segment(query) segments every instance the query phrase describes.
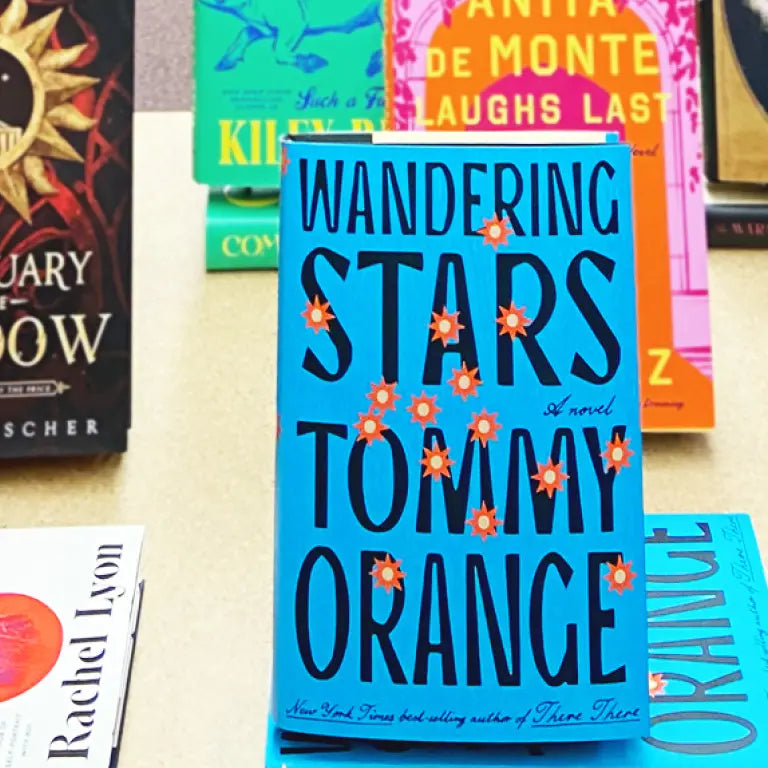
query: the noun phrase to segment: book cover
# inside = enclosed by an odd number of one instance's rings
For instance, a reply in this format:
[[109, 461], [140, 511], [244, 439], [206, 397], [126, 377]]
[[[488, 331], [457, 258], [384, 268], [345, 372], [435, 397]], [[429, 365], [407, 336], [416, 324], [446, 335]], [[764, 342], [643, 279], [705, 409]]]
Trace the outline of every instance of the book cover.
[[206, 270], [211, 271], [273, 269], [277, 267], [279, 236], [279, 194], [277, 190], [261, 191], [244, 188], [228, 188], [209, 190], [206, 223]]
[[65, 0], [0, 0], [0, 267], [0, 457], [83, 454], [125, 451], [130, 418], [133, 53], [133, 1]]
[[704, 108], [707, 129], [705, 146], [707, 177], [713, 181], [768, 184], [768, 153], [765, 148], [768, 141], [768, 2], [764, 0], [701, 0], [701, 17], [702, 73], [704, 78]]
[[351, 765], [385, 768], [397, 766], [461, 766], [468, 768], [495, 766], [586, 768], [621, 765], [636, 768], [759, 768], [764, 765], [767, 739], [763, 713], [768, 687], [768, 597], [759, 554], [749, 516], [718, 514], [646, 516], [646, 560], [648, 571], [649, 643], [647, 652], [652, 663], [649, 678], [651, 734], [642, 740], [562, 745], [541, 743], [522, 746], [428, 746], [402, 742], [315, 737], [278, 729], [270, 722], [267, 735], [266, 768], [340, 768]]
[[0, 598], [0, 757], [7, 768], [38, 768], [42, 765], [77, 765], [107, 768], [119, 744], [129, 672], [141, 596], [139, 585], [143, 529], [138, 527], [77, 527], [0, 530], [0, 580], [4, 588]]
[[[281, 198], [278, 339], [274, 715], [280, 727], [323, 735], [466, 742], [616, 739], [647, 733], [641, 446], [638, 405], [630, 148], [591, 137], [594, 143], [528, 146], [459, 144], [467, 134], [452, 134], [452, 146], [429, 145], [412, 136], [288, 140]], [[616, 705], [589, 719], [609, 699]]]
[[196, 181], [213, 186], [279, 187], [280, 179], [280, 136], [305, 131], [369, 131], [381, 129], [384, 112], [381, 0], [194, 0], [195, 28], [194, 63], [195, 96], [194, 173]]
[[640, 344], [640, 387], [643, 429], [647, 431], [705, 430], [714, 427], [713, 371], [710, 330], [706, 233], [703, 192], [701, 112], [694, 0], [389, 0], [385, 67], [388, 125], [399, 130], [600, 129], [617, 131], [632, 148]]

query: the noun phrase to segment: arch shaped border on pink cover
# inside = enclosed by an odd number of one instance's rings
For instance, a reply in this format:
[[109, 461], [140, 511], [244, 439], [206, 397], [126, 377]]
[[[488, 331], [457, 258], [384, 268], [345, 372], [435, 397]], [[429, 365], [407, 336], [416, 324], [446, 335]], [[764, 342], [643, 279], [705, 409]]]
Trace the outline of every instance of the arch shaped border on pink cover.
[[[619, 12], [629, 9], [636, 14], [658, 41], [662, 88], [670, 94], [664, 131], [668, 220], [668, 237], [670, 245], [670, 280], [672, 292], [673, 341], [675, 350], [706, 376], [712, 378], [712, 357], [710, 337], [706, 232], [703, 195], [701, 102], [698, 67], [695, 0], [614, 0]], [[405, 46], [410, 56], [393, 56], [394, 77], [396, 86], [392, 113], [397, 130], [417, 130], [414, 106], [418, 97], [423, 99], [425, 90], [425, 56], [427, 47], [437, 29], [456, 7], [463, 5], [468, 0], [427, 0], [416, 17], [412, 17], [415, 0], [393, 0], [393, 47]], [[408, 26], [397, 24], [404, 17], [412, 20]]]

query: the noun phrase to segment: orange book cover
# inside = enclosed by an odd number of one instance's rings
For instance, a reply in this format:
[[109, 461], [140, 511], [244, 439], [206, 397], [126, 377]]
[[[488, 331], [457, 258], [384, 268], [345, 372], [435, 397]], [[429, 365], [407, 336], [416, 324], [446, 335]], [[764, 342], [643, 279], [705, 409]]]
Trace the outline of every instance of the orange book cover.
[[707, 430], [715, 425], [702, 160], [702, 132], [695, 0], [386, 0], [385, 53], [388, 128], [398, 130], [612, 130], [632, 146], [639, 327], [639, 357], [642, 425], [645, 431], [677, 432]]

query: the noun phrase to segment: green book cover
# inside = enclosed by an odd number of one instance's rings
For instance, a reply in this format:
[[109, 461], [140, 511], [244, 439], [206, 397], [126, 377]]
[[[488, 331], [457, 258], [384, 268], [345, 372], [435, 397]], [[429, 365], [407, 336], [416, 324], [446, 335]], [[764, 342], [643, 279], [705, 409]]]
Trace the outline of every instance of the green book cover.
[[385, 101], [382, 68], [382, 0], [195, 0], [195, 96], [194, 177], [200, 183], [216, 186], [278, 187], [280, 183], [280, 136], [311, 131], [372, 131], [383, 127]]
[[279, 199], [277, 190], [258, 192], [245, 188], [237, 188], [211, 189], [209, 194], [206, 233], [206, 270], [211, 271], [268, 269], [276, 269], [278, 261], [279, 229]]

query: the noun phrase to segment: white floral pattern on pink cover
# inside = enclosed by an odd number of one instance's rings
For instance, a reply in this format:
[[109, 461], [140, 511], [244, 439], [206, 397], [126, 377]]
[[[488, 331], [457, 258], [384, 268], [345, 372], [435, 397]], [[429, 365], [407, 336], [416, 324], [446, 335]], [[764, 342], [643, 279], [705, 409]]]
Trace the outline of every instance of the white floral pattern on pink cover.
[[[665, 131], [665, 146], [673, 326], [673, 341], [676, 351], [708, 377], [712, 378], [712, 357], [710, 333], [706, 235], [702, 183], [702, 139], [695, 0], [614, 0], [618, 10], [631, 9], [657, 37], [663, 90], [671, 94]], [[426, 49], [438, 26], [450, 24], [452, 11], [468, 0], [392, 0], [392, 65], [394, 72], [392, 115], [396, 130], [419, 130], [416, 120], [416, 100], [424, 98]]]

